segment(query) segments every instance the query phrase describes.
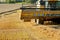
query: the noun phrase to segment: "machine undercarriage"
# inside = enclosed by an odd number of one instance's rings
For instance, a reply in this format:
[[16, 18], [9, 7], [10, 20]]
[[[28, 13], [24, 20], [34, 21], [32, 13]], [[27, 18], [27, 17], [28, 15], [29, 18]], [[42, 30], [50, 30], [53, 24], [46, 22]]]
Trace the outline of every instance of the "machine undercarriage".
[[[35, 19], [35, 22], [38, 24], [44, 24], [44, 21], [51, 21], [56, 23], [60, 23], [60, 7], [57, 3], [59, 2], [60, 4], [60, 2], [55, 0], [54, 2], [54, 0], [50, 1], [45, 1], [39, 0], [37, 1], [35, 6], [24, 6], [19, 9], [22, 9], [21, 19], [24, 19], [24, 21], [31, 21], [31, 19]], [[57, 5], [58, 5], [58, 6], [57, 7]]]

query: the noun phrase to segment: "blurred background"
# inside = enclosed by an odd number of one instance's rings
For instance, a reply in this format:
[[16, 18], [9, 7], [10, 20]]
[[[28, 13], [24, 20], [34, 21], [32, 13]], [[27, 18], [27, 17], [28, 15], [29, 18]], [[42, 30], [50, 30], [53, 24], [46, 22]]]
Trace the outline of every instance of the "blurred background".
[[21, 3], [22, 1], [28, 3], [33, 3], [37, 1], [38, 0], [0, 0], [0, 3]]

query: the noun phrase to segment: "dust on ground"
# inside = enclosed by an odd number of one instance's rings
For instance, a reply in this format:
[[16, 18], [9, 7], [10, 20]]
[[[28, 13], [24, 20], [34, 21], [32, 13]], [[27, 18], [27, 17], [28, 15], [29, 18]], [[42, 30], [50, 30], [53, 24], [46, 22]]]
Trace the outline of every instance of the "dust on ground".
[[33, 20], [30, 22], [24, 22], [21, 20], [20, 19], [21, 14], [21, 10], [19, 10], [15, 13], [14, 13], [7, 15], [1, 15], [0, 20], [0, 40], [60, 40], [60, 29], [57, 29], [51, 27], [60, 26], [58, 25], [36, 25]]

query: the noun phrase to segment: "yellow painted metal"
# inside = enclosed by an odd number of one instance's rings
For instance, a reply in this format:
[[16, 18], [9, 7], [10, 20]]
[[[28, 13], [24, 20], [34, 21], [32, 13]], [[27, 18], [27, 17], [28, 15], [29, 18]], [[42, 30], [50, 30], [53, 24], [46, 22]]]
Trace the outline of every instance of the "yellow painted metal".
[[[45, 10], [42, 10], [38, 11], [23, 11], [21, 15], [21, 18], [24, 19], [25, 22], [28, 22], [29, 21], [30, 23], [31, 19], [36, 19], [37, 17], [37, 20], [40, 16], [40, 18], [44, 17], [48, 18], [54, 18], [56, 16], [51, 17], [53, 16], [48, 17], [47, 13], [48, 14], [60, 14], [60, 11], [58, 10], [54, 11], [48, 10], [50, 11]], [[28, 19], [30, 20], [27, 20]]]
[[[22, 11], [21, 18], [24, 19], [28, 19], [26, 18], [31, 19], [35, 18], [35, 19], [42, 16], [43, 17], [47, 15], [48, 14], [60, 14], [60, 10], [52, 10], [54, 11], [50, 10], [45, 10], [44, 7], [45, 9], [45, 5], [39, 5], [41, 6], [39, 7], [44, 9], [39, 9], [33, 10], [35, 9], [32, 10], [28, 9], [30, 10], [26, 10]], [[50, 4], [51, 3], [54, 3], [59, 0], [48, 0]]]

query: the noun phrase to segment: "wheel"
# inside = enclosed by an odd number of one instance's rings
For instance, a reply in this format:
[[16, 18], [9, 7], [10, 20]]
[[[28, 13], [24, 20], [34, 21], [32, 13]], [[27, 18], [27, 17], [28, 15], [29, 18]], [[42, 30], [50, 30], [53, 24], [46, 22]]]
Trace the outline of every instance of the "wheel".
[[44, 24], [44, 20], [39, 19], [35, 19], [35, 23], [38, 24]]
[[52, 19], [53, 23], [55, 23], [60, 24], [60, 18], [54, 18], [56, 19]]
[[44, 24], [44, 20], [40, 20], [39, 18], [39, 24]]

